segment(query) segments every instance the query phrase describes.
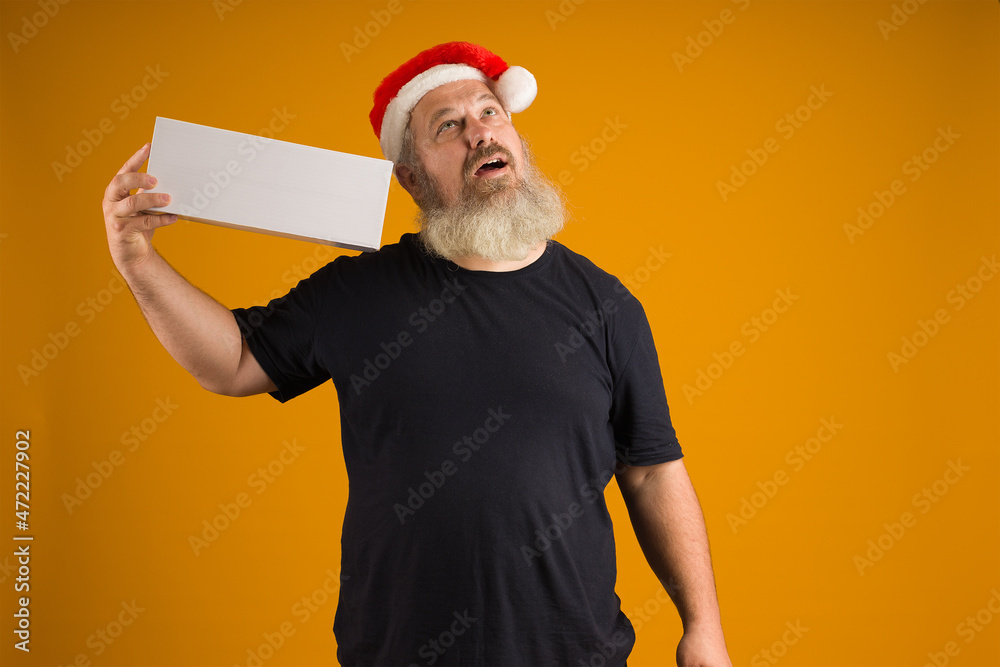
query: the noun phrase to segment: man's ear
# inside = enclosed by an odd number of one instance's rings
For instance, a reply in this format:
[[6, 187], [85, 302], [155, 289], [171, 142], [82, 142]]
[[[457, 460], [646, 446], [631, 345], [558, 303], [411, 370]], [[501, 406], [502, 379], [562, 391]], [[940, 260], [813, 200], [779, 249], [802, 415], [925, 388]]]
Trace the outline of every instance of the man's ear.
[[413, 170], [407, 164], [399, 163], [394, 166], [394, 172], [398, 182], [416, 201], [419, 196], [419, 188]]

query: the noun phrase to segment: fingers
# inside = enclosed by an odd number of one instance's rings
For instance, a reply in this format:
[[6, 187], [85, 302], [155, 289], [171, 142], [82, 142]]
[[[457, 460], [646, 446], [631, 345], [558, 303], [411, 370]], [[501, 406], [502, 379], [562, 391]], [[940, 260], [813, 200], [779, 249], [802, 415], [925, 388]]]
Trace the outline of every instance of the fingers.
[[126, 198], [131, 189], [142, 186], [148, 189], [155, 186], [156, 178], [146, 173], [139, 173], [138, 169], [148, 157], [151, 144], [147, 143], [130, 157], [118, 171], [107, 188], [105, 194], [105, 199], [110, 202], [116, 202]]
[[143, 215], [136, 215], [125, 218], [117, 218], [113, 224], [115, 231], [120, 233], [124, 232], [127, 237], [126, 227], [139, 232], [149, 231], [172, 224], [178, 220], [178, 216], [174, 214], [147, 214]]
[[129, 195], [129, 191], [135, 188], [140, 188], [149, 189], [155, 187], [157, 183], [156, 178], [149, 174], [141, 172], [129, 172], [131, 173], [118, 174], [114, 177], [108, 186], [105, 193], [105, 200], [113, 203], [126, 199]]
[[173, 214], [149, 214], [142, 216], [137, 216], [133, 218], [134, 227], [141, 231], [149, 231], [172, 224], [178, 220], [177, 216]]
[[127, 160], [117, 173], [122, 174], [130, 172], [136, 172], [138, 169], [147, 158], [151, 147], [151, 143], [147, 142]]
[[133, 195], [114, 203], [111, 209], [112, 214], [118, 218], [125, 218], [133, 216], [142, 211], [165, 205], [169, 203], [171, 199], [170, 195], [166, 193], [151, 192], [145, 192]]

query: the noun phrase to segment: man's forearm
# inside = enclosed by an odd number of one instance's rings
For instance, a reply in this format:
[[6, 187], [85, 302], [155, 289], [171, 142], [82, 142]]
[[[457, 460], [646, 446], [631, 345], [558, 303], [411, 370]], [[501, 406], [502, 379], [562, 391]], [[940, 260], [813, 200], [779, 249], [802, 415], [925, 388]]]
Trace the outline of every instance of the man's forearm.
[[241, 333], [232, 312], [186, 280], [154, 250], [139, 264], [127, 267], [119, 267], [143, 314], [158, 339], [171, 356], [198, 380], [204, 388], [217, 393], [228, 393], [239, 368], [243, 345]]
[[702, 510], [682, 460], [647, 468], [632, 468], [628, 477], [619, 474], [619, 482], [638, 541], [652, 569], [676, 605], [686, 631], [695, 626], [721, 626], [720, 614], [711, 561], [708, 539]]

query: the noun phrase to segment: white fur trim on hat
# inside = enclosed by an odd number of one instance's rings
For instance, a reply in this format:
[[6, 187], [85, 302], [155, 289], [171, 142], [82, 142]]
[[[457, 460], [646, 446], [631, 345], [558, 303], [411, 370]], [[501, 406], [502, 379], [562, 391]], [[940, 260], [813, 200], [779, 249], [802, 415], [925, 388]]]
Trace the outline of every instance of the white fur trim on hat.
[[401, 87], [399, 92], [388, 105], [383, 119], [380, 136], [380, 143], [383, 153], [387, 159], [394, 162], [398, 160], [405, 128], [409, 121], [410, 112], [425, 94], [442, 85], [461, 80], [477, 80], [489, 84], [494, 83], [481, 71], [471, 66], [463, 64], [441, 64], [430, 68], [419, 74]]

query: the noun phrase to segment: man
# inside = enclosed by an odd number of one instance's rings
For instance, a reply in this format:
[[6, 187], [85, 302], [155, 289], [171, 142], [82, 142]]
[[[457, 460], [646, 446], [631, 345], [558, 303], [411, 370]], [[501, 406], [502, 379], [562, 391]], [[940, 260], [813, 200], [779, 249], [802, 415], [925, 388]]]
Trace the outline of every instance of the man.
[[136, 171], [147, 156], [147, 144], [127, 161], [106, 190], [104, 210], [111, 254], [160, 342], [208, 390], [237, 397], [268, 392], [282, 403], [332, 378], [340, 404], [342, 437], [350, 490], [343, 528], [340, 598], [334, 625], [342, 665], [624, 665], [636, 637], [614, 591], [616, 572], [613, 532], [603, 492], [615, 475], [646, 558], [680, 611], [685, 630], [676, 653], [679, 666], [731, 666], [723, 637], [704, 521], [671, 424], [651, 332], [641, 306], [616, 279], [552, 239], [566, 218], [561, 196], [537, 171], [509, 116], [528, 107], [535, 95], [534, 78], [479, 46], [451, 42], [423, 52], [386, 77], [376, 92], [371, 121], [386, 157], [394, 161], [396, 177], [419, 205], [419, 232], [372, 253], [337, 258], [268, 306], [228, 310], [175, 273], [150, 244], [153, 231], [177, 218], [138, 214], [165, 202], [168, 195], [144, 192], [156, 179]]

